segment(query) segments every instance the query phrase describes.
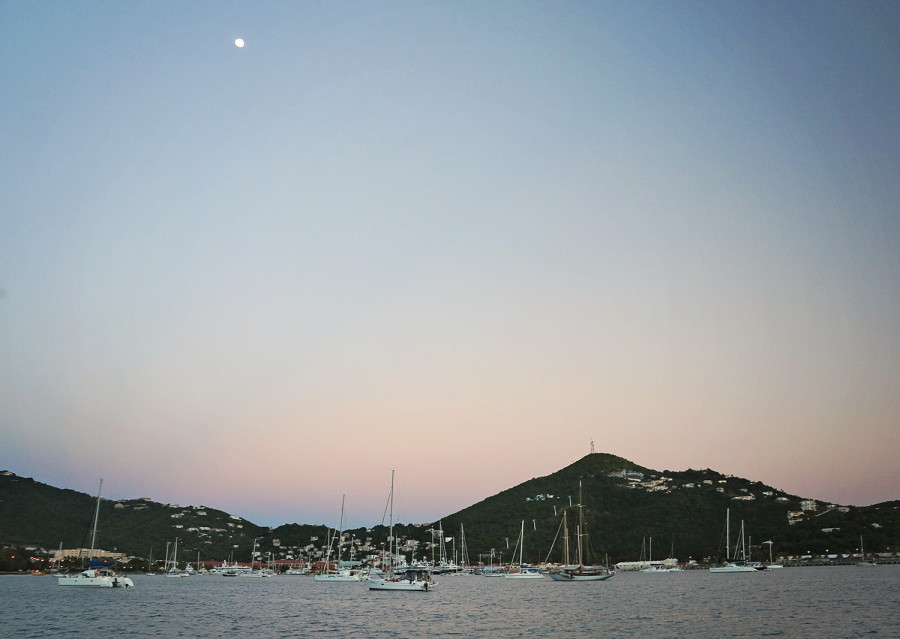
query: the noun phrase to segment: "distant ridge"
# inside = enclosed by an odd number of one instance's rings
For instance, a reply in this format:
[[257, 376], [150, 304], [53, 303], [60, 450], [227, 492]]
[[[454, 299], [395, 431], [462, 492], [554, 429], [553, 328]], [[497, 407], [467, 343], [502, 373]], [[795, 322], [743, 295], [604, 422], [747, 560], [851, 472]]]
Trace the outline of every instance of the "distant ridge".
[[[765, 484], [722, 474], [714, 470], [658, 471], [611, 454], [592, 453], [553, 473], [525, 481], [437, 521], [447, 535], [457, 537], [463, 523], [470, 559], [489, 555], [491, 549], [510, 557], [506, 542], [515, 543], [522, 520], [526, 521], [526, 561], [544, 561], [558, 529], [563, 510], [577, 502], [578, 481], [583, 484], [585, 529], [593, 551], [616, 561], [639, 559], [643, 540], [652, 536], [655, 559], [673, 553], [680, 559], [711, 560], [721, 553], [725, 511], [730, 508], [734, 523], [742, 520], [756, 545], [770, 539], [776, 552], [795, 555], [811, 551], [853, 552], [863, 534], [867, 549], [896, 548], [900, 542], [900, 500], [864, 507], [844, 507], [788, 494]], [[286, 524], [272, 529], [256, 525], [236, 515], [203, 506], [178, 507], [142, 499], [102, 501], [98, 546], [140, 556], [164, 551], [165, 542], [179, 536], [185, 546], [199, 550], [204, 558], [226, 559], [233, 551], [247, 561], [252, 538], [260, 538], [260, 550], [284, 556], [327, 535], [326, 525]], [[0, 472], [0, 542], [32, 545], [53, 549], [62, 542], [66, 547], [84, 546], [94, 497], [77, 491], [57, 488], [6, 471]], [[387, 533], [383, 525], [346, 532], [377, 547]], [[429, 526], [404, 526], [398, 534], [419, 540], [422, 550], [432, 541]]]

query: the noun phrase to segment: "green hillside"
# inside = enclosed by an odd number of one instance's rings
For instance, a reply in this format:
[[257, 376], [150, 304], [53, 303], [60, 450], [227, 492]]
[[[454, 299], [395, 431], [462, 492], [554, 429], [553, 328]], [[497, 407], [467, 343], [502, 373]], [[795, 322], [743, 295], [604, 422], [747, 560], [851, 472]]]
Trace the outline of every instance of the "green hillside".
[[[787, 512], [801, 510], [801, 498], [762, 484], [708, 470], [660, 471], [644, 468], [617, 456], [597, 453], [589, 455], [551, 475], [532, 479], [442, 519], [443, 530], [458, 533], [460, 522], [464, 525], [469, 553], [489, 553], [492, 547], [509, 558], [523, 519], [526, 523], [525, 560], [544, 561], [558, 530], [563, 511], [578, 502], [578, 481], [582, 481], [585, 529], [594, 556], [609, 557], [611, 562], [639, 560], [643, 544], [653, 537], [653, 558], [663, 559], [672, 553], [682, 561], [692, 558], [698, 561], [724, 556], [724, 533], [726, 510], [731, 509], [732, 541], [742, 519], [755, 547], [770, 539], [777, 554], [852, 552], [859, 546], [859, 537], [864, 534], [869, 550], [893, 549], [900, 540], [900, 501], [862, 508], [852, 507], [843, 512], [817, 501], [815, 512], [805, 513], [802, 520], [790, 525]], [[570, 538], [577, 518], [577, 508], [569, 509]], [[632, 471], [633, 476], [623, 477], [623, 472]], [[821, 529], [839, 529], [825, 534]]]
[[[793, 555], [855, 552], [862, 534], [869, 552], [895, 551], [900, 540], [900, 501], [865, 507], [840, 507], [822, 502], [802, 503], [802, 498], [763, 484], [721, 474], [712, 470], [656, 471], [609, 454], [591, 454], [550, 475], [531, 479], [433, 523], [454, 539], [447, 551], [460, 541], [460, 524], [464, 525], [470, 561], [488, 557], [492, 548], [509, 560], [525, 520], [525, 560], [532, 562], [544, 561], [558, 533], [563, 512], [567, 512], [570, 539], [575, 537], [579, 481], [582, 485], [586, 541], [594, 557], [614, 562], [640, 559], [642, 545], [652, 537], [654, 558], [675, 557], [702, 561], [723, 556], [725, 513], [730, 508], [733, 532], [744, 522], [747, 535], [753, 539], [757, 559], [769, 549], [761, 543], [771, 539], [776, 554]], [[181, 507], [142, 500], [103, 500], [96, 547], [142, 557], [162, 557], [167, 543], [179, 537], [180, 556], [210, 560], [231, 559], [248, 562], [254, 537], [263, 556], [270, 552], [275, 559], [321, 557], [328, 535], [326, 526], [292, 523], [269, 529], [221, 511], [200, 506]], [[56, 488], [6, 472], [0, 473], [0, 541], [55, 549], [61, 543], [67, 548], [87, 546], [95, 498], [75, 491]], [[358, 560], [379, 549], [388, 535], [384, 525], [345, 532]], [[430, 558], [431, 527], [427, 526], [396, 526], [397, 537], [419, 541], [415, 557]], [[553, 560], [560, 560], [561, 541], [556, 541]], [[788, 512], [798, 513], [789, 524]]]

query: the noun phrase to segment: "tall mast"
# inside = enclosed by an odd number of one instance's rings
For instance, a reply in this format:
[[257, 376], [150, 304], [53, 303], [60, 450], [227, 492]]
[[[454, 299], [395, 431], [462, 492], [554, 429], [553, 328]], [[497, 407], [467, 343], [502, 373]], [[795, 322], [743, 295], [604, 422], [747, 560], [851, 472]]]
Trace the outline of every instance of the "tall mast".
[[101, 477], [98, 490], [93, 527], [89, 557], [89, 566], [92, 559], [95, 547], [95, 541], [97, 530], [100, 503], [103, 479]]
[[337, 568], [340, 569], [341, 555], [341, 548], [343, 528], [343, 523], [345, 500], [345, 495], [342, 495], [342, 502], [341, 513], [339, 523], [339, 533], [337, 543]]
[[394, 482], [395, 469], [392, 469], [392, 475], [390, 496], [389, 523], [389, 541], [388, 545], [389, 549], [389, 571], [392, 571], [393, 563], [393, 504]]
[[522, 520], [520, 536], [520, 556], [519, 567], [521, 571], [524, 560], [524, 520]]
[[730, 509], [726, 509], [726, 561], [730, 560]]
[[578, 541], [578, 554], [579, 566], [583, 566], [582, 542], [583, 528], [583, 516], [582, 493], [582, 481], [579, 479], [579, 502], [578, 506], [579, 510], [579, 524], [577, 533]]

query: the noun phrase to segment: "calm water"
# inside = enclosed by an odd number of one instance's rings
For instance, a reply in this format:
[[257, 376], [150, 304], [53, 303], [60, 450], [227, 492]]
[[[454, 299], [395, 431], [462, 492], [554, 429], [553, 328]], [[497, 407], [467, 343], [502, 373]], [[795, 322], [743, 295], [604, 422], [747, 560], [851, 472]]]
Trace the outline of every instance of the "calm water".
[[622, 573], [605, 582], [564, 583], [477, 577], [443, 577], [437, 590], [427, 593], [369, 592], [364, 584], [318, 583], [308, 577], [286, 576], [267, 579], [231, 579], [217, 576], [170, 579], [136, 575], [134, 589], [62, 589], [52, 577], [0, 576], [0, 637], [5, 639], [57, 637], [275, 637], [338, 636], [343, 637], [588, 637], [900, 637], [900, 566], [792, 568], [755, 574], [711, 574], [706, 571], [660, 574]]

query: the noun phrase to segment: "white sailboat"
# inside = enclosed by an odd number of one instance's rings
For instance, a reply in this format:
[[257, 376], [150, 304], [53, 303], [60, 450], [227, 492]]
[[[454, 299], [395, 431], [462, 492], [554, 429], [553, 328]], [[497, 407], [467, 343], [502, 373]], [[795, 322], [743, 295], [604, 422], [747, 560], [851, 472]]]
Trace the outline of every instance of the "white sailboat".
[[271, 577], [272, 575], [271, 571], [262, 568], [258, 569], [254, 569], [257, 543], [257, 539], [254, 539], [251, 554], [251, 561], [250, 570], [238, 572], [237, 576], [244, 578], [262, 578]]
[[[600, 566], [584, 565], [585, 551], [583, 540], [585, 536], [582, 497], [582, 485], [580, 480], [579, 485], [579, 521], [577, 533], [577, 550], [578, 562], [577, 566], [570, 566], [568, 558], [568, 536], [565, 537], [565, 553], [564, 564], [559, 570], [551, 571], [550, 576], [555, 581], [600, 581], [608, 579], [615, 574], [607, 568]], [[564, 528], [566, 523], [564, 512]]]
[[318, 582], [358, 582], [362, 580], [362, 573], [351, 571], [349, 568], [340, 568], [341, 556], [341, 546], [343, 539], [343, 524], [345, 500], [345, 495], [342, 495], [342, 502], [339, 529], [337, 537], [337, 550], [336, 569], [332, 569], [330, 557], [331, 553], [331, 545], [329, 542], [326, 558], [326, 572], [314, 576], [314, 580]]
[[187, 577], [190, 575], [185, 571], [179, 570], [177, 567], [177, 555], [178, 537], [176, 537], [171, 561], [171, 568], [167, 565], [164, 571], [164, 576], [170, 578], [178, 578]]
[[133, 581], [126, 576], [120, 576], [104, 562], [93, 562], [93, 556], [95, 545], [100, 504], [102, 485], [103, 480], [101, 478], [97, 496], [88, 562], [88, 569], [74, 576], [67, 575], [58, 577], [58, 585], [63, 586], [90, 587], [117, 587], [128, 588], [134, 586]]
[[[716, 566], [709, 569], [710, 573], [737, 573], [758, 572], [756, 569], [746, 564], [745, 557], [740, 560], [730, 557], [730, 509], [726, 509], [726, 563], [722, 566]], [[743, 523], [740, 538], [740, 543], [743, 556]]]
[[769, 540], [762, 543], [769, 545], [769, 550], [770, 558], [769, 562], [765, 567], [766, 570], [774, 570], [783, 568], [783, 564], [776, 563], [774, 562], [772, 549], [773, 541]]
[[662, 573], [666, 570], [659, 565], [653, 563], [652, 556], [652, 536], [649, 539], [649, 548], [648, 559], [647, 564], [640, 568], [639, 572], [644, 573]]
[[860, 536], [860, 547], [861, 555], [860, 560], [855, 564], [858, 566], [864, 566], [869, 567], [878, 565], [873, 561], [866, 561], [865, 554], [863, 544], [863, 538], [864, 537]]
[[403, 571], [396, 570], [394, 566], [394, 558], [395, 554], [393, 528], [393, 504], [394, 482], [394, 472], [392, 469], [392, 475], [390, 497], [390, 510], [388, 548], [388, 568], [387, 573], [377, 577], [373, 575], [368, 578], [368, 589], [380, 591], [419, 591], [426, 592], [432, 590], [437, 584], [432, 578], [430, 570], [425, 567], [408, 568]]
[[543, 579], [543, 576], [538, 569], [526, 566], [523, 561], [524, 539], [524, 519], [521, 525], [521, 530], [518, 543], [519, 555], [519, 560], [516, 570], [512, 569], [503, 576], [507, 579]]

